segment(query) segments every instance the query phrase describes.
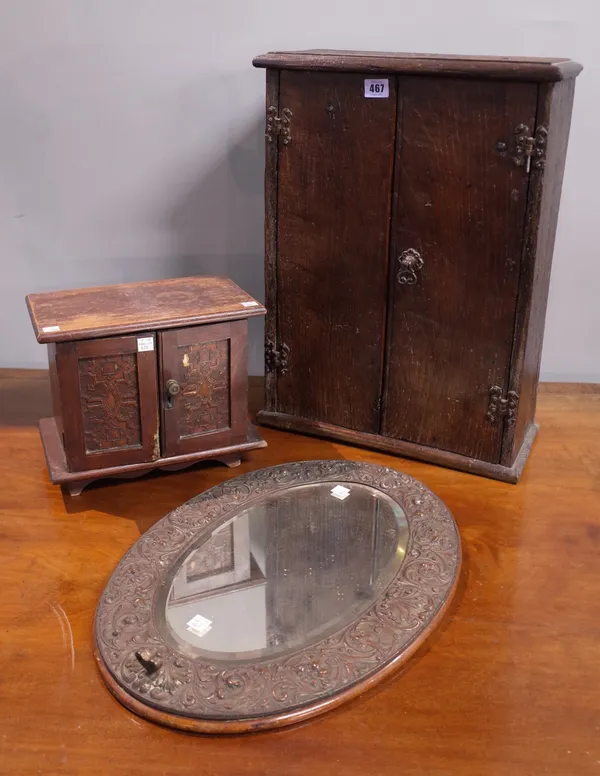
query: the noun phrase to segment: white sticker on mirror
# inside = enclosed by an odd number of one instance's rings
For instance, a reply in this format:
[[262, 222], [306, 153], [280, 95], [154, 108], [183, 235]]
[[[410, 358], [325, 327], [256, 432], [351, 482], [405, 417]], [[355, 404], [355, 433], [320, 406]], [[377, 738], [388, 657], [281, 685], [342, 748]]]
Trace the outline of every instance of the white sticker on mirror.
[[142, 337], [137, 339], [138, 352], [154, 351], [154, 337]]
[[364, 96], [368, 98], [389, 98], [389, 79], [364, 79]]
[[195, 635], [201, 637], [210, 631], [212, 627], [212, 621], [197, 613], [187, 624], [187, 629]]
[[350, 489], [346, 487], [341, 485], [336, 485], [331, 491], [331, 495], [340, 500], [343, 500], [348, 497], [350, 493]]

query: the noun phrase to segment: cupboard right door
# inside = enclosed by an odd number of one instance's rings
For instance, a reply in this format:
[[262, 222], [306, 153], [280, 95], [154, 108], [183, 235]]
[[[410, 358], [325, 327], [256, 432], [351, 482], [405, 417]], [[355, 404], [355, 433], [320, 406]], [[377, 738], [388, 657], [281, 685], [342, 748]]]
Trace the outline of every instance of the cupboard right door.
[[538, 86], [532, 83], [420, 77], [399, 79], [396, 150], [390, 250], [390, 284], [381, 434], [491, 462], [500, 461], [504, 419], [498, 414], [491, 420], [486, 418], [492, 387], [507, 391], [527, 199], [529, 172], [526, 164], [515, 164], [517, 127], [534, 130]]
[[165, 457], [183, 455], [238, 444], [247, 439], [247, 320], [240, 320], [166, 330], [159, 333], [160, 355], [160, 374], [162, 397], [162, 452]]

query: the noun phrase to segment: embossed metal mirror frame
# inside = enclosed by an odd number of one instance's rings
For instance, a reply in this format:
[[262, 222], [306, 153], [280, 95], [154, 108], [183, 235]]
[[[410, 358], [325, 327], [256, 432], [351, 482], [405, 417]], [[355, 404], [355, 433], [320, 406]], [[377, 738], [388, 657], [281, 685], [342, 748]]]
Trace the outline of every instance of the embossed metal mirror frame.
[[[283, 465], [251, 472], [216, 486], [175, 509], [146, 532], [124, 556], [109, 581], [98, 605], [95, 621], [96, 658], [103, 677], [112, 693], [126, 706], [142, 716], [173, 727], [197, 732], [234, 733], [292, 724], [332, 708], [364, 691], [404, 663], [417, 649], [442, 616], [456, 590], [461, 560], [460, 539], [454, 519], [441, 500], [416, 479], [391, 469], [370, 464], [339, 461], [315, 461]], [[157, 606], [166, 585], [191, 545], [255, 501], [291, 487], [322, 482], [360, 483], [381, 491], [399, 504], [406, 516], [409, 531], [405, 558], [392, 582], [373, 605], [356, 620], [318, 642], [294, 652], [235, 664], [191, 658], [173, 648], [161, 634]]]

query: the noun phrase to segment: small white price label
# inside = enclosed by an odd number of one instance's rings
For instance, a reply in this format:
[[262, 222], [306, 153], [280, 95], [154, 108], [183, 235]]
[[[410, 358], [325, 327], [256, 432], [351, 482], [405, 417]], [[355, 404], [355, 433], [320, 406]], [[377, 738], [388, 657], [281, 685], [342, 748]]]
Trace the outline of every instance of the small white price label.
[[364, 79], [364, 96], [367, 98], [389, 98], [389, 79]]
[[142, 337], [137, 339], [137, 346], [138, 352], [154, 351], [154, 337]]
[[239, 303], [244, 307], [249, 307], [258, 306], [259, 303], [256, 301], [248, 301], [244, 302]]
[[59, 332], [60, 330], [60, 326], [56, 325], [52, 325], [54, 326], [47, 326], [42, 328], [42, 332], [45, 333], [50, 333]]

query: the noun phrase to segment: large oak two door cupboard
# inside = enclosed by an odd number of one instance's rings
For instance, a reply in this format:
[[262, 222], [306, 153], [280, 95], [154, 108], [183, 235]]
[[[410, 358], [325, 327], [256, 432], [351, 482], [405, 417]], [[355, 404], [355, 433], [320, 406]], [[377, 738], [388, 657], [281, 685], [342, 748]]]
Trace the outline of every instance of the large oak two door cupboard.
[[451, 58], [353, 52], [313, 51], [269, 54], [256, 58], [255, 65], [267, 68], [266, 167], [266, 407], [258, 417], [264, 424], [338, 439], [511, 481], [518, 480], [537, 429], [534, 416], [550, 270], [575, 81], [580, 66], [569, 60]]

